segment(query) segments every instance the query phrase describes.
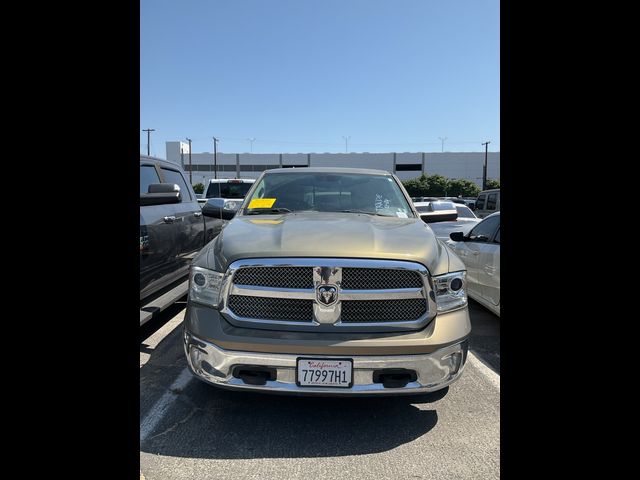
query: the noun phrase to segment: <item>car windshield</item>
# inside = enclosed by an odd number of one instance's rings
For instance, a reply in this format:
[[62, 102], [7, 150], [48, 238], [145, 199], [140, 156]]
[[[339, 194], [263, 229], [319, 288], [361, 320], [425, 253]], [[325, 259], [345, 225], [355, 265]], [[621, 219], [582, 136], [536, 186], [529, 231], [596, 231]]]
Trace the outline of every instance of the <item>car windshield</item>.
[[380, 175], [345, 173], [315, 172], [280, 173], [265, 174], [256, 187], [245, 209], [245, 213], [252, 214], [262, 212], [275, 213], [302, 211], [365, 213], [373, 215], [407, 218], [415, 216], [398, 185], [390, 175]]
[[455, 206], [453, 202], [447, 202], [441, 201], [443, 202], [437, 201], [439, 202], [433, 202], [430, 204], [432, 208], [433, 211], [451, 210], [455, 210]]
[[228, 198], [241, 199], [245, 197], [250, 188], [254, 184], [251, 182], [226, 182], [222, 183], [210, 183], [206, 194], [206, 198]]
[[473, 212], [467, 207], [465, 206], [458, 205], [457, 204], [456, 209], [458, 213], [458, 218], [477, 218]]

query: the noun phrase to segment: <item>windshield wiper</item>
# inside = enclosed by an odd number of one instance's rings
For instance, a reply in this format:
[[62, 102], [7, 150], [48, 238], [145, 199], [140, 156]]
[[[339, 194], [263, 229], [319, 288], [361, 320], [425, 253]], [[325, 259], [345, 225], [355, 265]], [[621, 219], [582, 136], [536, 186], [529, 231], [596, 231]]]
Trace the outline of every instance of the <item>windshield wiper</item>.
[[360, 210], [352, 209], [348, 209], [346, 210], [342, 210], [339, 212], [346, 213], [358, 213], [372, 215], [387, 217], [389, 217], [392, 215], [386, 215], [375, 212]]
[[261, 208], [259, 209], [253, 209], [250, 211], [246, 212], [246, 215], [254, 215], [269, 214], [286, 213], [290, 213], [293, 211], [287, 208]]

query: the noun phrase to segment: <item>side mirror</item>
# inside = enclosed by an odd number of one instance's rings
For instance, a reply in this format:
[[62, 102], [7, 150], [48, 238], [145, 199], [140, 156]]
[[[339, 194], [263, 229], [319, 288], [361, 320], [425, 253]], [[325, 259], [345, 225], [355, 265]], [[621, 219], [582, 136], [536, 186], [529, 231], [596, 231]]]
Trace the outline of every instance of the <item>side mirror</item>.
[[464, 241], [465, 237], [463, 232], [451, 232], [450, 235], [450, 239], [454, 241], [459, 242]]
[[182, 198], [180, 192], [180, 188], [177, 184], [161, 183], [156, 184], [150, 184], [148, 187], [148, 193], [140, 193], [140, 206], [158, 205], [167, 204], [180, 203]]
[[231, 220], [235, 215], [237, 211], [237, 207], [234, 203], [234, 208], [229, 208], [230, 204], [226, 204], [225, 199], [221, 198], [211, 198], [206, 201], [202, 208], [202, 212], [204, 216], [208, 217], [217, 218], [223, 220]]

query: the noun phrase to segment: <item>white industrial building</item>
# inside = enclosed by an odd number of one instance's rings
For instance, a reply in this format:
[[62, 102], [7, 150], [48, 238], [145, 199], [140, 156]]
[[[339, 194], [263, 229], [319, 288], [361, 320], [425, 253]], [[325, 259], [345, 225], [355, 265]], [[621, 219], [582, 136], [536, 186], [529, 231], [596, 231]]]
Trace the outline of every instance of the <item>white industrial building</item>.
[[[380, 169], [395, 173], [402, 181], [416, 177], [424, 173], [428, 175], [438, 174], [451, 179], [465, 179], [470, 180], [481, 186], [485, 152], [481, 152], [452, 152], [434, 153], [428, 152], [406, 153], [307, 153], [287, 154], [217, 153], [217, 178], [257, 178], [262, 171], [273, 168], [302, 167], [310, 166], [317, 167], [347, 167]], [[191, 170], [192, 184], [201, 183], [206, 184], [214, 175], [214, 154], [209, 152], [191, 154], [191, 169], [189, 165], [189, 144], [181, 141], [166, 142], [166, 160], [182, 165], [188, 174]], [[500, 152], [489, 152], [487, 156], [487, 178], [500, 179]]]

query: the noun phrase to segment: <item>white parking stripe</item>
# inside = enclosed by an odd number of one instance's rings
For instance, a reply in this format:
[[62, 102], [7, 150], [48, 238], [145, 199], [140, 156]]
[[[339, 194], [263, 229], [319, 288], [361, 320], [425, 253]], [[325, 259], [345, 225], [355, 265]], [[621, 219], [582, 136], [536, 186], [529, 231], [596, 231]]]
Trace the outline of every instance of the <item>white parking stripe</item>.
[[470, 351], [468, 353], [468, 362], [470, 363], [484, 375], [489, 381], [493, 385], [500, 391], [500, 375], [498, 374], [484, 363], [482, 360], [477, 357]]
[[182, 390], [186, 387], [193, 377], [188, 368], [185, 368], [169, 388], [157, 402], [153, 406], [148, 412], [146, 416], [141, 423], [140, 428], [140, 442], [143, 442], [156, 427], [164, 416], [170, 405], [175, 400], [176, 395], [173, 391], [177, 389]]

